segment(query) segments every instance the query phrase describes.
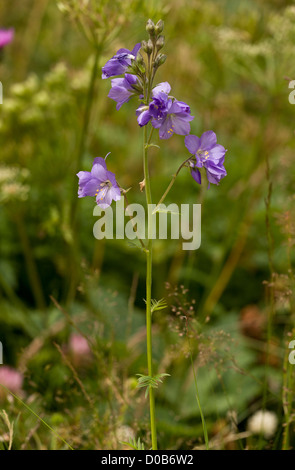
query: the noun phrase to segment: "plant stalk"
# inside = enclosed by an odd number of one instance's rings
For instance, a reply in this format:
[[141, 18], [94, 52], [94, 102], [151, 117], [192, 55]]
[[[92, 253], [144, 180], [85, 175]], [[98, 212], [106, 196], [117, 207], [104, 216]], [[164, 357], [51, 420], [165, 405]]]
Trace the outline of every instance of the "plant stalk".
[[[152, 218], [149, 212], [149, 208], [152, 202], [148, 161], [147, 131], [147, 130], [145, 125], [144, 130], [144, 141], [143, 146], [144, 168], [145, 190], [148, 213], [148, 238], [146, 254], [146, 318], [147, 352], [148, 375], [153, 378], [152, 351], [152, 324], [151, 301], [152, 273], [152, 248], [153, 244], [151, 236], [152, 232]], [[150, 411], [151, 439], [152, 437], [152, 449], [157, 451], [157, 434], [156, 429], [155, 406], [154, 390], [151, 386], [149, 389]]]

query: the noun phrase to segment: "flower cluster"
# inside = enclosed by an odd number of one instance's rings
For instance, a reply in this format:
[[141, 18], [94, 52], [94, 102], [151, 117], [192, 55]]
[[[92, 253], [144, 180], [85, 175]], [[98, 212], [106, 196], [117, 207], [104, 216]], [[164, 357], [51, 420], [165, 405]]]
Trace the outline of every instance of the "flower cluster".
[[[195, 118], [191, 114], [190, 106], [185, 102], [177, 100], [171, 93], [171, 85], [167, 82], [163, 82], [154, 86], [154, 81], [157, 70], [166, 61], [166, 56], [159, 51], [164, 47], [165, 40], [162, 34], [164, 26], [162, 19], [156, 25], [149, 19], [145, 28], [149, 35], [149, 39], [136, 44], [132, 50], [123, 48], [118, 50], [114, 56], [102, 67], [102, 79], [111, 78], [111, 88], [108, 96], [117, 103], [115, 108], [118, 110], [133, 97], [137, 97], [139, 104], [136, 110], [137, 123], [141, 127], [149, 125], [158, 130], [160, 139], [169, 139], [175, 134], [185, 136], [185, 146], [191, 155], [182, 166], [188, 166], [195, 181], [201, 185], [201, 169], [204, 168], [209, 185], [210, 183], [218, 185], [221, 179], [227, 174], [224, 166], [225, 148], [217, 143], [216, 134], [212, 131], [204, 132], [200, 138], [195, 135], [190, 134], [191, 128], [190, 122]], [[96, 196], [96, 202], [103, 208], [108, 206], [112, 201], [120, 199], [120, 189], [117, 184], [113, 173], [107, 172], [104, 159], [95, 159], [91, 172], [79, 172], [79, 197], [90, 196]], [[146, 59], [141, 55], [145, 53]]]
[[189, 122], [194, 118], [191, 114], [190, 107], [185, 103], [169, 97], [169, 92], [171, 91], [171, 87], [168, 82], [164, 82], [152, 89], [152, 99], [148, 106], [141, 105], [136, 111], [138, 124], [142, 127], [150, 121], [153, 127], [159, 130], [159, 135], [160, 139], [168, 139], [175, 133], [181, 135], [188, 135], [190, 131], [190, 126]]
[[[111, 82], [112, 87], [108, 96], [112, 99], [117, 102], [117, 110], [133, 96], [137, 96], [142, 101], [136, 112], [137, 120], [140, 127], [147, 125], [150, 122], [155, 129], [159, 129], [159, 135], [160, 139], [168, 139], [175, 133], [181, 135], [188, 135], [190, 132], [190, 123], [193, 119], [190, 108], [186, 103], [177, 100], [169, 94], [172, 88], [168, 82], [161, 83], [153, 88], [152, 87], [155, 74], [158, 67], [164, 63], [167, 57], [158, 52], [164, 45], [164, 38], [161, 34], [164, 25], [161, 19], [156, 25], [149, 19], [147, 27], [150, 37], [148, 42], [144, 41], [140, 44], [136, 44], [132, 51], [125, 49], [120, 49], [105, 65], [102, 69], [102, 78], [106, 78], [124, 74], [124, 78], [114, 78]], [[139, 50], [144, 51], [149, 59], [146, 64]]]

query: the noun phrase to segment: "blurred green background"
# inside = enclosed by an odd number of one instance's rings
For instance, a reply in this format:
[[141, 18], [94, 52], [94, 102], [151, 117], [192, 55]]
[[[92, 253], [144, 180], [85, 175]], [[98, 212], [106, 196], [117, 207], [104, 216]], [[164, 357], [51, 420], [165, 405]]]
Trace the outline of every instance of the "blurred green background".
[[[19, 396], [75, 449], [124, 449], [122, 442], [139, 437], [148, 449], [150, 445], [148, 404], [143, 391], [136, 388], [136, 373], [146, 373], [145, 338], [145, 256], [126, 240], [94, 240], [93, 198], [77, 199], [77, 170], [90, 170], [93, 158], [111, 153], [107, 163], [125, 189], [130, 187], [129, 202], [145, 202], [138, 183], [142, 180], [142, 133], [135, 119], [136, 101], [129, 101], [117, 113], [114, 102], [107, 97], [111, 81], [101, 79], [101, 67], [121, 47], [132, 49], [135, 43], [146, 39], [145, 24], [148, 18], [164, 20], [167, 61], [159, 70], [157, 81], [169, 81], [174, 97], [189, 104], [194, 117], [190, 131], [199, 136], [206, 130], [215, 130], [219, 143], [228, 149], [224, 163], [228, 174], [218, 187], [212, 185], [202, 199], [202, 244], [198, 251], [183, 251], [179, 240], [155, 241], [153, 299], [165, 298], [169, 306], [153, 315], [155, 371], [171, 374], [156, 392], [157, 414], [160, 449], [197, 449], [204, 445], [193, 372], [197, 373], [199, 393], [212, 447], [234, 449], [256, 448], [277, 449], [294, 447], [294, 367], [288, 361], [288, 342], [294, 338], [294, 164], [294, 105], [289, 104], [289, 81], [294, 79], [295, 8], [292, 1], [184, 0], [170, 1], [12, 0], [0, 4], [0, 27], [16, 29], [13, 42], [1, 50], [0, 79], [3, 85], [3, 103], [0, 107], [0, 339], [3, 345], [4, 365], [19, 371], [23, 380]], [[16, 399], [4, 394], [1, 400], [14, 429], [12, 449], [55, 449], [68, 447]], [[154, 140], [160, 147], [150, 151], [153, 199], [158, 201], [179, 165], [188, 157], [183, 137], [175, 135], [167, 141]], [[165, 203], [200, 203], [201, 191], [187, 170], [182, 170]], [[260, 409], [272, 411], [278, 422], [275, 434], [270, 438], [249, 433], [248, 418]], [[10, 447], [4, 416], [0, 422], [1, 447]], [[80, 338], [83, 348], [75, 348], [73, 338]]]

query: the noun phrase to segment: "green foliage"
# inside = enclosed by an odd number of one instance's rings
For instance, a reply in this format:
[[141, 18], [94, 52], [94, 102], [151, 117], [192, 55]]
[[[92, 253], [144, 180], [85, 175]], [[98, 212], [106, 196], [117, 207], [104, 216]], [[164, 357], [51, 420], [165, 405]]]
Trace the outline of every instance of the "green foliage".
[[126, 445], [133, 449], [134, 450], [145, 450], [144, 445], [140, 440], [140, 438], [138, 438], [137, 442], [136, 439], [130, 440], [130, 442], [122, 442], [122, 444]]
[[146, 388], [145, 395], [145, 399], [148, 395], [150, 387], [151, 388], [157, 389], [159, 385], [163, 383], [163, 378], [169, 376], [170, 376], [170, 374], [162, 373], [152, 377], [140, 374], [136, 374], [139, 376], [138, 383], [138, 388]]

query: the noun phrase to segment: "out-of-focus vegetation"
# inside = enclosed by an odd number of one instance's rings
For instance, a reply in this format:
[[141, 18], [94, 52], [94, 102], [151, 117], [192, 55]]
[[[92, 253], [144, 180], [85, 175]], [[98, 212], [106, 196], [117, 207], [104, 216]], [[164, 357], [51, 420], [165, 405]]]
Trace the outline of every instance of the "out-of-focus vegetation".
[[[153, 298], [166, 298], [169, 307], [154, 314], [154, 353], [156, 372], [170, 374], [156, 392], [159, 447], [165, 449], [196, 449], [204, 446], [200, 415], [195, 396], [194, 371], [197, 377], [200, 398], [209, 433], [210, 447], [220, 449], [277, 449], [294, 447], [294, 366], [288, 362], [290, 340], [294, 339], [294, 181], [294, 105], [289, 104], [289, 81], [295, 78], [295, 8], [290, 1], [197, 0], [137, 1], [59, 0], [14, 0], [0, 3], [0, 27], [15, 27], [15, 40], [0, 53], [0, 79], [3, 85], [3, 103], [0, 107], [0, 234], [0, 339], [3, 345], [4, 366], [0, 366], [0, 380], [75, 449], [124, 449], [122, 442], [140, 438], [147, 449], [150, 445], [148, 406], [143, 390], [136, 388], [136, 373], [146, 373], [145, 330], [145, 257], [125, 240], [95, 240], [92, 233], [94, 199], [77, 199], [77, 170], [90, 170], [93, 158], [111, 152], [108, 162], [124, 188], [132, 187], [128, 195], [131, 202], [145, 201], [138, 184], [143, 178], [141, 151], [142, 135], [135, 118], [135, 103], [127, 103], [117, 113], [114, 102], [107, 97], [111, 82], [101, 79], [101, 67], [121, 47], [131, 48], [145, 37], [146, 19], [164, 19], [167, 61], [160, 69], [158, 81], [170, 81], [174, 96], [188, 103], [195, 118], [191, 125], [194, 135], [213, 128], [220, 143], [228, 149], [225, 164], [228, 174], [219, 186], [205, 192], [202, 208], [202, 245], [196, 252], [182, 251], [180, 241], [155, 241]], [[18, 400], [1, 389], [0, 397], [3, 413], [0, 418], [0, 447], [19, 449], [63, 449], [68, 446]], [[159, 199], [179, 165], [187, 156], [183, 137], [176, 135], [151, 151], [152, 188], [155, 200]], [[182, 170], [166, 202], [200, 203], [200, 189], [187, 171]], [[256, 434], [248, 421], [258, 410], [269, 410], [274, 432]], [[22, 374], [11, 381], [11, 368]]]

